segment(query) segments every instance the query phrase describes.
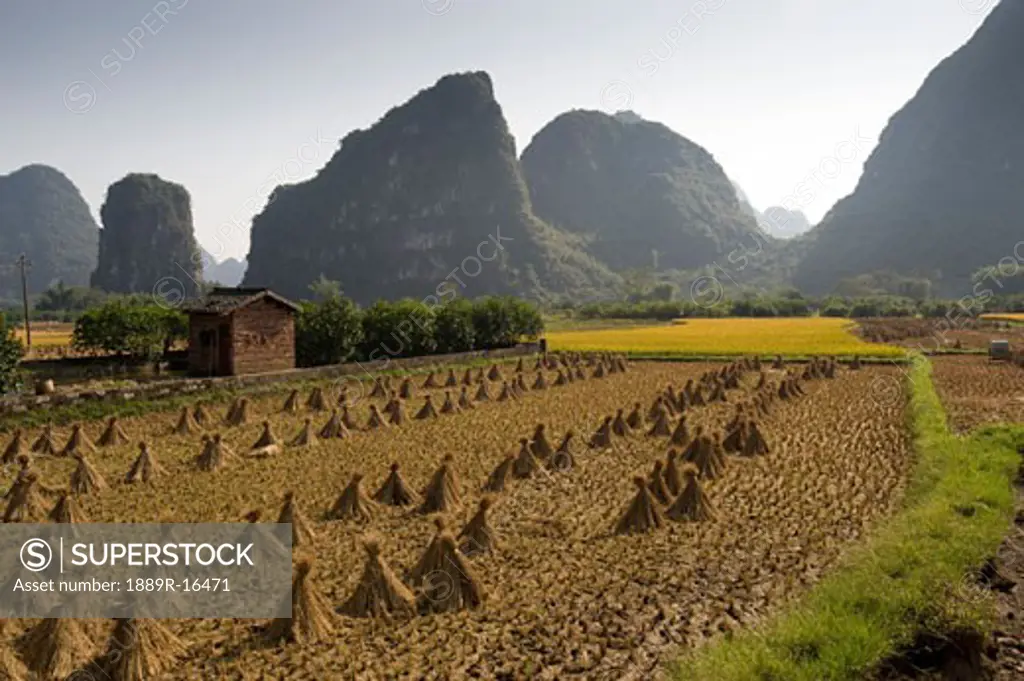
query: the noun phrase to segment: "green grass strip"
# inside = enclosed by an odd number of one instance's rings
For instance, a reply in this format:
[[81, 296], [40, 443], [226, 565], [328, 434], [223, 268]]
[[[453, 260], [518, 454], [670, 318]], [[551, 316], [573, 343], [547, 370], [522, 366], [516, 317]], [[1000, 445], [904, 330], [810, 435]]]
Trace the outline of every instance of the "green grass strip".
[[920, 634], [942, 635], [965, 630], [988, 631], [992, 624], [993, 604], [964, 578], [993, 556], [1011, 524], [1015, 498], [1012, 483], [1021, 459], [1016, 449], [1024, 442], [1024, 428], [1017, 426], [988, 427], [960, 440], [949, 433], [944, 411], [931, 381], [931, 364], [918, 355], [910, 368], [911, 397], [909, 412], [917, 459], [902, 509], [877, 529], [865, 542], [851, 549], [837, 567], [792, 608], [766, 623], [762, 629], [741, 631], [688, 654], [670, 666], [674, 678], [725, 681], [818, 681], [867, 679], [880, 662], [906, 649]]

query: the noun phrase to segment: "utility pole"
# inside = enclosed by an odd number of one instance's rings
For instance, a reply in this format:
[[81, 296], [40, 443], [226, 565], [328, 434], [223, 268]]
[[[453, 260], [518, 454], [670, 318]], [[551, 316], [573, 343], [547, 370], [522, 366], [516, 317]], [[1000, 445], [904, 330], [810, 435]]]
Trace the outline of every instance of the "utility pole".
[[20, 272], [23, 298], [23, 307], [26, 342], [26, 347], [31, 349], [31, 336], [27, 290], [26, 272], [31, 266], [31, 261], [27, 260], [23, 252], [18, 259], [17, 264], [20, 268]]

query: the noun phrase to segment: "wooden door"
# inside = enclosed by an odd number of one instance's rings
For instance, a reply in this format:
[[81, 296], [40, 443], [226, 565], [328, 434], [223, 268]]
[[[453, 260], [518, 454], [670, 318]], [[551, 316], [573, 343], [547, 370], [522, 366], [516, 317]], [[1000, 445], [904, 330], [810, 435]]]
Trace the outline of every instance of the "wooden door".
[[220, 325], [218, 329], [218, 356], [216, 374], [221, 376], [232, 375], [232, 342], [230, 329], [230, 325], [226, 323]]

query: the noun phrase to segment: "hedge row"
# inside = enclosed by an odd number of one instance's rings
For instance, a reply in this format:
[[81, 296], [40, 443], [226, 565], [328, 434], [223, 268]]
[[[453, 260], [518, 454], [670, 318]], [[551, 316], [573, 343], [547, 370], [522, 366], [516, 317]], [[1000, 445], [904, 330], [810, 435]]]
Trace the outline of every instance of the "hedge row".
[[298, 363], [303, 366], [334, 364], [352, 360], [369, 361], [382, 359], [511, 347], [521, 339], [535, 337], [543, 331], [543, 320], [536, 306], [514, 297], [488, 297], [475, 300], [457, 299], [432, 307], [416, 300], [380, 301], [362, 310], [344, 296], [332, 296], [323, 301], [304, 303], [297, 319], [296, 340]]

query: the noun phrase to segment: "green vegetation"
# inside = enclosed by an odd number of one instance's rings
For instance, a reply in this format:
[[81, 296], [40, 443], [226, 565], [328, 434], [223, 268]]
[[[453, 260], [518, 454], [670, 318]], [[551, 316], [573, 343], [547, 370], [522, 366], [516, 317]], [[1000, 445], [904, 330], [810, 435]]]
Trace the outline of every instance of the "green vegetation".
[[303, 302], [296, 320], [296, 343], [297, 363], [301, 366], [312, 366], [342, 363], [350, 359], [362, 337], [360, 314], [353, 302], [339, 295], [334, 295], [320, 302]]
[[320, 302], [305, 302], [297, 322], [297, 354], [300, 365], [309, 366], [337, 363], [352, 359], [362, 361], [511, 347], [524, 338], [536, 338], [543, 330], [543, 320], [536, 306], [514, 297], [485, 297], [472, 301], [461, 299], [433, 308], [410, 298], [392, 302], [380, 301], [365, 309], [360, 309], [350, 300], [340, 295], [338, 288], [330, 288]]
[[41, 312], [64, 312], [79, 313], [91, 308], [100, 306], [108, 297], [103, 291], [83, 286], [66, 286], [63, 281], [59, 281], [39, 295], [34, 305], [35, 310]]
[[185, 340], [188, 334], [188, 324], [186, 316], [178, 311], [158, 306], [119, 299], [109, 301], [101, 306], [87, 311], [80, 316], [75, 324], [72, 343], [76, 349], [100, 352], [136, 359], [154, 360], [169, 350], [176, 341]]
[[848, 298], [833, 296], [823, 298], [807, 297], [792, 289], [771, 294], [743, 295], [735, 298], [725, 297], [710, 304], [700, 304], [701, 296], [690, 299], [649, 300], [635, 297], [631, 300], [590, 303], [577, 306], [567, 303], [550, 307], [550, 314], [561, 318], [564, 325], [569, 325], [571, 319], [583, 322], [594, 320], [647, 320], [666, 321], [683, 318], [728, 317], [792, 317], [819, 316], [848, 318], [913, 317], [961, 319], [985, 312], [1014, 312], [1024, 309], [1024, 297], [1008, 296], [990, 297], [963, 308], [957, 300], [932, 299], [920, 301], [898, 296], [876, 296], [861, 298]]
[[15, 331], [13, 327], [8, 325], [4, 316], [0, 315], [0, 393], [5, 393], [20, 388], [21, 379], [18, 369], [18, 364], [24, 354], [24, 348], [21, 342], [15, 336]]
[[910, 414], [918, 459], [903, 510], [847, 556], [841, 566], [814, 588], [805, 600], [758, 631], [746, 631], [690, 654], [673, 667], [675, 678], [723, 681], [758, 680], [812, 681], [864, 679], [885, 659], [901, 653], [923, 635], [986, 630], [990, 625], [991, 603], [974, 591], [965, 578], [994, 554], [1009, 526], [1014, 506], [1013, 479], [1020, 460], [1017, 448], [1024, 443], [1024, 427], [991, 427], [960, 440], [948, 432], [945, 415], [931, 382], [930, 363], [918, 356], [910, 372], [912, 392]]

